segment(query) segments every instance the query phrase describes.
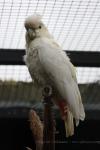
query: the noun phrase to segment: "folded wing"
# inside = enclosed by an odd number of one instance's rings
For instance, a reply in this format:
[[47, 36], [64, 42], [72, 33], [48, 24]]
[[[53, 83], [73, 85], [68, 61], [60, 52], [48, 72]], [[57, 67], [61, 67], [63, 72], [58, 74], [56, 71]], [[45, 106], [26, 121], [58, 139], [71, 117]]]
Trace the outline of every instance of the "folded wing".
[[72, 114], [76, 121], [76, 125], [78, 125], [79, 121], [80, 120], [84, 120], [85, 116], [84, 110], [83, 106], [79, 89], [77, 84], [76, 75], [74, 67], [71, 63], [67, 55], [61, 49], [58, 45], [57, 45], [51, 40], [44, 38], [46, 39], [42, 39], [38, 47], [39, 58], [42, 65], [46, 72], [50, 77], [51, 79], [54, 83], [59, 92], [62, 96], [67, 102], [70, 110], [72, 113]]

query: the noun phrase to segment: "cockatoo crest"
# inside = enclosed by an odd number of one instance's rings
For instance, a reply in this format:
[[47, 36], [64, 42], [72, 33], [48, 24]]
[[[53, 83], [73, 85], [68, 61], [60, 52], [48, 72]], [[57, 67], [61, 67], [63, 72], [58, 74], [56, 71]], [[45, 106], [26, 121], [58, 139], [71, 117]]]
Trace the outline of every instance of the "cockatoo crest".
[[35, 15], [30, 16], [27, 18], [26, 19], [24, 25], [27, 31], [26, 34], [26, 39], [29, 39], [27, 41], [33, 40], [34, 39], [38, 37], [43, 37], [43, 36], [51, 38], [52, 37], [49, 32], [45, 25], [44, 24], [41, 19], [43, 18], [39, 15], [35, 14]]
[[41, 22], [42, 16], [41, 16], [37, 14], [30, 16], [27, 18], [26, 17], [25, 23], [25, 27], [26, 29], [31, 28], [38, 28], [38, 27]]

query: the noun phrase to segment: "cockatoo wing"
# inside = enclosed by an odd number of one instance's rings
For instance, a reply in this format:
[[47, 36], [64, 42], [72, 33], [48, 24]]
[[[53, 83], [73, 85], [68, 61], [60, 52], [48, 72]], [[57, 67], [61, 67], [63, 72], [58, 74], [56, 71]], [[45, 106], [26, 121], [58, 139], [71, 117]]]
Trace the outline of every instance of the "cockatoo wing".
[[56, 87], [63, 98], [67, 101], [69, 108], [76, 120], [77, 121], [79, 121], [79, 119], [84, 120], [85, 116], [83, 105], [81, 99], [80, 93], [78, 87], [76, 77], [74, 66], [71, 63], [68, 57], [61, 49], [52, 39], [50, 40], [46, 38], [43, 38], [39, 41], [38, 46], [38, 51], [40, 62], [42, 65], [42, 66], [53, 82]]

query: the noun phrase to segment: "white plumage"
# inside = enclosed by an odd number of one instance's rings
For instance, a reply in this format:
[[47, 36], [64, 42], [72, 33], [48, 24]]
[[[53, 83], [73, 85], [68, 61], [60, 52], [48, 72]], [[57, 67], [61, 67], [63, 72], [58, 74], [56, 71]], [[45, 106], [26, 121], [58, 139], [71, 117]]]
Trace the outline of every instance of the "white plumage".
[[80, 93], [78, 88], [75, 70], [74, 66], [73, 66], [68, 57], [62, 49], [56, 42], [52, 36], [51, 36], [46, 27], [41, 20], [40, 16], [36, 15], [35, 15], [28, 17], [25, 22], [26, 34], [26, 52], [25, 61], [28, 67], [30, 73], [35, 83], [42, 87], [43, 87], [47, 85], [53, 86], [52, 87], [54, 91], [54, 101], [58, 106], [60, 108], [62, 115], [63, 120], [64, 118], [66, 131], [66, 136], [70, 136], [74, 134], [73, 116], [75, 118], [76, 124], [77, 125], [79, 124], [79, 120], [84, 120], [85, 116], [84, 110], [82, 102]]

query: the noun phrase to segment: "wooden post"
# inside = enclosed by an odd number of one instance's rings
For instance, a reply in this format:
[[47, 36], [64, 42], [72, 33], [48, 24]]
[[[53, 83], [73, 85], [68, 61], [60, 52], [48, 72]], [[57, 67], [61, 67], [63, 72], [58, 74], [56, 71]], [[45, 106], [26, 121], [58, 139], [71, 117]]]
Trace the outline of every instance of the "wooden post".
[[44, 100], [44, 122], [43, 137], [43, 150], [55, 150], [55, 124], [53, 116], [52, 105], [53, 107], [52, 98], [52, 91], [51, 87], [48, 87], [44, 88], [44, 94], [43, 92]]

